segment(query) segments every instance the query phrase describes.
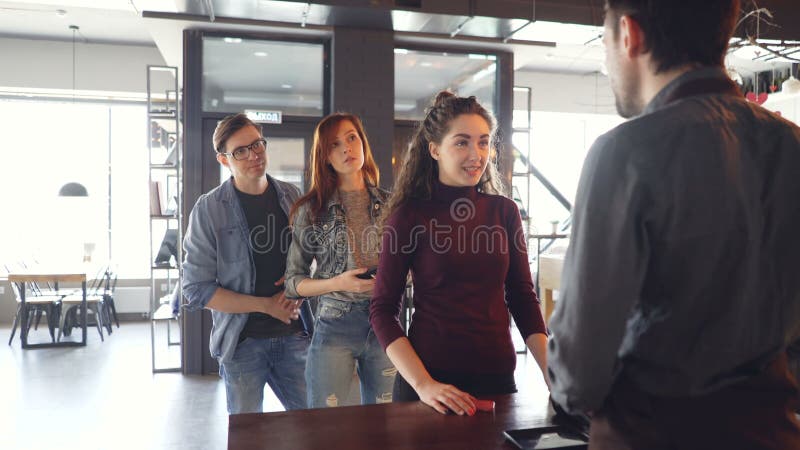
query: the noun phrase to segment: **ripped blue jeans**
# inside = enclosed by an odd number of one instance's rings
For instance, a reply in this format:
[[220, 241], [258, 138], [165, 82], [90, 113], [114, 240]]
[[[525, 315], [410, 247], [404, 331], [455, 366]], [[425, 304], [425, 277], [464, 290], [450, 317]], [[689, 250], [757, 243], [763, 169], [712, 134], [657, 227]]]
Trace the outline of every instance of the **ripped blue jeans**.
[[350, 391], [355, 368], [359, 377], [362, 404], [372, 404], [392, 401], [392, 393], [396, 370], [380, 345], [369, 323], [369, 301], [353, 302], [342, 301], [326, 297], [321, 297], [313, 336], [308, 355], [305, 374], [308, 396], [308, 403], [310, 408], [344, 406]]

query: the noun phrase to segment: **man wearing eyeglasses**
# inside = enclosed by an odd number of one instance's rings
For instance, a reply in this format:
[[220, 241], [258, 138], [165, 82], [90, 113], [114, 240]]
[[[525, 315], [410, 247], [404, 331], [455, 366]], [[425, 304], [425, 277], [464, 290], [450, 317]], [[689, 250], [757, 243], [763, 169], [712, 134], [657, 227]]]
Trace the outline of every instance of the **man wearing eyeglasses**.
[[310, 308], [307, 303], [286, 299], [283, 293], [283, 277], [290, 238], [288, 212], [301, 193], [294, 185], [276, 180], [266, 173], [268, 160], [267, 143], [258, 126], [242, 113], [224, 118], [218, 125], [213, 137], [217, 161], [230, 170], [232, 176], [216, 188], [200, 197], [190, 215], [188, 229], [184, 240], [183, 293], [189, 302], [186, 308], [196, 310], [206, 307], [212, 311], [213, 325], [211, 333], [210, 352], [220, 363], [220, 373], [225, 383], [229, 414], [262, 412], [264, 386], [268, 384], [287, 410], [304, 408], [307, 404], [304, 371], [312, 324]]

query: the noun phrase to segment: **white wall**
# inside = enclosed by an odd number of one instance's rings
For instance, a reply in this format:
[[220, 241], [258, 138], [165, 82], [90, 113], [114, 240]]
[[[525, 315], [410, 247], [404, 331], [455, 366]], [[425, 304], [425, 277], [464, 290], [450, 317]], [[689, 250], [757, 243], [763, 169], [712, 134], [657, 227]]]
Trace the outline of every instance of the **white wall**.
[[[536, 111], [544, 111], [578, 113], [616, 114], [613, 95], [607, 77], [599, 73], [592, 73], [583, 75], [522, 71], [516, 71], [514, 86], [532, 87], [532, 109]], [[515, 105], [515, 109], [525, 109], [526, 105], [519, 103]]]
[[[114, 91], [142, 93], [146, 92], [146, 68], [147, 64], [164, 65], [164, 61], [156, 46], [139, 46], [96, 44], [77, 42], [75, 55], [76, 67], [76, 90]], [[0, 38], [0, 59], [2, 66], [0, 73], [0, 87], [36, 88], [45, 89], [72, 89], [72, 43], [56, 41]]]

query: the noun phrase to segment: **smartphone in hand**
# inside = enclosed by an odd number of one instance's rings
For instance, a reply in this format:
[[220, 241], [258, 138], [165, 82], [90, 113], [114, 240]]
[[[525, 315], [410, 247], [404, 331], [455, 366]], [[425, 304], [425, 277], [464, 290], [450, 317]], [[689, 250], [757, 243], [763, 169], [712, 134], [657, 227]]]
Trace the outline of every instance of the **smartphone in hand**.
[[376, 267], [368, 269], [365, 273], [355, 275], [357, 278], [362, 279], [368, 280], [374, 278], [377, 272], [377, 267]]

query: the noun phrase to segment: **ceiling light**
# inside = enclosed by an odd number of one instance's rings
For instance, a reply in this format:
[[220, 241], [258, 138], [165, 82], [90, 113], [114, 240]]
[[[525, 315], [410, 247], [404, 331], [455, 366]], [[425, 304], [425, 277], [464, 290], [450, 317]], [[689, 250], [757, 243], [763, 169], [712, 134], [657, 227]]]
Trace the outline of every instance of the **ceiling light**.
[[82, 184], [74, 182], [69, 182], [62, 186], [59, 191], [58, 196], [65, 197], [87, 197], [88, 193], [87, 189]]
[[425, 62], [421, 62], [420, 65], [422, 67], [431, 67], [433, 64], [431, 62], [423, 61]]
[[293, 86], [289, 84], [283, 84], [282, 83], [281, 88], [286, 89], [291, 89]]
[[254, 52], [253, 55], [259, 57], [264, 57], [268, 56], [268, 53], [266, 52], [260, 51], [256, 51], [258, 52]]
[[241, 43], [243, 39], [239, 38], [233, 38], [227, 37], [223, 39], [225, 43]]
[[395, 48], [394, 51], [395, 54], [408, 54], [408, 50], [407, 49]]

